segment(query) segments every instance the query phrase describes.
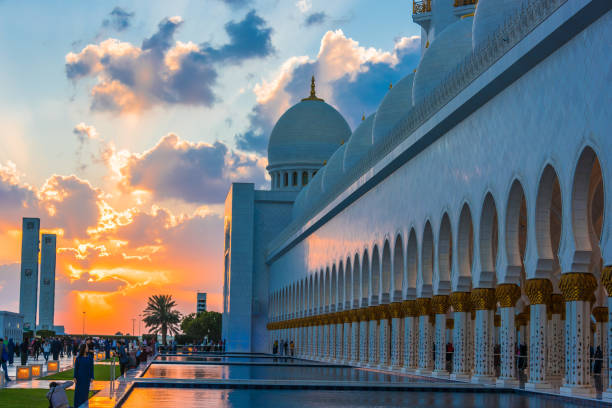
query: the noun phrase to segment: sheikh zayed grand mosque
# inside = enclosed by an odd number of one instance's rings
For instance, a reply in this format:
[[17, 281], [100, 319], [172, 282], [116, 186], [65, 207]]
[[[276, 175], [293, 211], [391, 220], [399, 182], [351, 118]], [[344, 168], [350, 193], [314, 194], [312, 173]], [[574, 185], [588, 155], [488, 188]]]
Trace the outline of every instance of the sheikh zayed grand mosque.
[[[421, 58], [417, 67], [391, 86], [379, 107], [352, 131], [342, 114], [317, 96], [314, 77], [310, 92], [282, 115], [269, 136], [268, 154], [271, 190], [256, 190], [251, 183], [233, 183], [225, 202], [224, 295], [223, 334], [229, 351], [271, 352], [274, 341], [293, 341], [297, 357], [502, 387], [515, 387], [524, 380], [526, 389], [547, 390], [556, 387], [562, 395], [595, 396], [590, 363], [592, 350], [602, 350], [603, 399], [612, 400], [612, 196], [612, 0], [479, 0], [426, 0], [413, 2], [412, 20], [421, 26]], [[522, 381], [517, 364], [525, 362]], [[453, 349], [450, 364], [446, 357], [449, 346]]]

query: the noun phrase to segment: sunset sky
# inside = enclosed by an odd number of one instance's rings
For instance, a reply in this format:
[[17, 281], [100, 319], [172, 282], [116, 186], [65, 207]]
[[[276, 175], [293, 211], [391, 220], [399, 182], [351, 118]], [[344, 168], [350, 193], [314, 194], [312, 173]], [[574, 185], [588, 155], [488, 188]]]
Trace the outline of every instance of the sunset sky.
[[67, 332], [82, 331], [82, 311], [87, 311], [87, 332], [94, 333], [132, 332], [132, 318], [138, 318], [151, 294], [169, 293], [177, 300], [181, 313], [195, 312], [197, 290], [208, 292], [208, 310], [221, 311], [223, 282], [222, 259], [223, 231], [222, 206], [231, 181], [248, 181], [267, 189], [266, 159], [267, 137], [276, 120], [287, 108], [309, 94], [310, 75], [317, 76], [317, 94], [341, 111], [353, 129], [363, 114], [373, 113], [391, 84], [414, 70], [418, 61], [420, 28], [411, 21], [411, 0], [307, 0], [81, 1], [36, 1], [0, 0], [0, 310], [18, 311], [21, 217], [40, 217], [42, 231], [58, 233], [55, 324], [65, 325]]

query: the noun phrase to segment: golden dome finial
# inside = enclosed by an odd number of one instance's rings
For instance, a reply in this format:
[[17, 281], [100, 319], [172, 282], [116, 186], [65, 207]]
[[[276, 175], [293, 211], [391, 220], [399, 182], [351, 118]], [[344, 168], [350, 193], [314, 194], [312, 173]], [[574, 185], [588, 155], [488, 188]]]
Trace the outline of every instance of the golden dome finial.
[[393, 86], [391, 81], [389, 85], [389, 90], [391, 90]]
[[362, 121], [365, 121], [365, 114], [362, 114]]
[[303, 98], [302, 101], [310, 100], [319, 101], [324, 101], [323, 99], [319, 98], [316, 96], [315, 85], [315, 79], [314, 75], [312, 75], [311, 80], [311, 85], [310, 96], [306, 98]]

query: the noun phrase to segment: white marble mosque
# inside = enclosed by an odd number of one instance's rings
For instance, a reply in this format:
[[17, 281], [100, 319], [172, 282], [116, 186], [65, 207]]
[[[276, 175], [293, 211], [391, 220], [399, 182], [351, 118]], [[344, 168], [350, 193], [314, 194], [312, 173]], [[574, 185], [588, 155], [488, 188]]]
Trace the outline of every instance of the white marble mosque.
[[[484, 0], [415, 0], [412, 19], [421, 26], [422, 57], [416, 69], [391, 88], [377, 110], [352, 131], [340, 113], [316, 96], [315, 89], [282, 116], [271, 133], [268, 151], [271, 191], [256, 191], [252, 184], [233, 184], [226, 202], [224, 311], [223, 328], [229, 351], [270, 352], [274, 340], [293, 340], [298, 357], [508, 387], [518, 385], [516, 346], [523, 343], [527, 347], [526, 389], [546, 390], [556, 387], [565, 395], [594, 396], [595, 390], [589, 367], [590, 347], [603, 349], [603, 398], [612, 399], [612, 314], [612, 165], [612, 2], [608, 0]], [[446, 361], [446, 343], [452, 343], [454, 351], [450, 367]]]

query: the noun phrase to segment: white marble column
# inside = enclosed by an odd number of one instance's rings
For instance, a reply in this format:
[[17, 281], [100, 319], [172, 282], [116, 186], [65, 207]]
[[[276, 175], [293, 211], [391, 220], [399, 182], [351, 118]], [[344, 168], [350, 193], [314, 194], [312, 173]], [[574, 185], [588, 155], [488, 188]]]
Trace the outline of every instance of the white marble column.
[[[608, 310], [608, 318], [607, 341], [607, 354], [603, 356], [607, 361], [607, 388], [601, 398], [608, 401], [612, 401], [612, 326], [612, 266], [607, 266], [602, 273], [602, 283], [606, 288], [609, 297], [607, 298]], [[602, 375], [606, 375], [604, 371]]]
[[432, 299], [432, 311], [435, 315], [435, 332], [434, 336], [435, 346], [435, 356], [433, 376], [440, 378], [448, 378], [449, 374], [446, 368], [446, 315], [449, 306], [448, 299], [449, 297], [445, 295], [435, 295]]
[[608, 348], [608, 332], [609, 328], [608, 321], [608, 307], [596, 307], [591, 312], [596, 321], [596, 330], [595, 337], [596, 335], [594, 346], [596, 351], [598, 346], [602, 352], [601, 373], [602, 388], [606, 389], [608, 385], [608, 378], [607, 374], [609, 365], [608, 364], [607, 352]]
[[360, 365], [364, 366], [367, 365], [369, 357], [369, 352], [368, 348], [369, 344], [369, 322], [363, 314], [360, 319], [359, 326], [359, 359]]
[[595, 397], [595, 389], [591, 381], [590, 370], [590, 317], [591, 313], [589, 300], [597, 286], [597, 281], [593, 275], [585, 273], [563, 273], [559, 285], [565, 300], [566, 313], [565, 330], [566, 345], [565, 378], [559, 392], [564, 395], [579, 395], [591, 397]]
[[502, 387], [517, 387], [519, 383], [516, 373], [516, 343], [517, 339], [515, 323], [515, 307], [500, 307], [501, 320], [500, 335], [500, 361], [501, 365], [500, 370], [500, 376], [496, 382], [497, 386]]
[[335, 333], [336, 331], [335, 352], [335, 361], [340, 363], [343, 359], [343, 355], [344, 333], [344, 326], [342, 320], [338, 320], [336, 324], [336, 328]]
[[470, 347], [470, 332], [469, 323], [471, 319], [471, 292], [452, 292], [449, 298], [449, 302], [452, 307], [454, 313], [453, 346], [454, 350], [453, 357], [453, 371], [450, 378], [454, 380], [467, 381], [471, 378], [470, 355], [469, 349]]
[[324, 346], [323, 341], [324, 343], [324, 326], [322, 322], [319, 322], [319, 323], [316, 328], [317, 330], [317, 354], [316, 356], [318, 360], [322, 359], [323, 355]]
[[491, 288], [477, 288], [472, 291], [472, 302], [476, 311], [474, 343], [474, 371], [471, 379], [471, 383], [490, 384], [495, 382], [494, 357], [494, 318], [496, 301], [495, 298], [495, 290]]
[[565, 359], [564, 350], [564, 325], [561, 319], [562, 311], [564, 307], [563, 299], [562, 295], [557, 294], [553, 294], [551, 298], [551, 318], [549, 322], [549, 351], [548, 358], [549, 362], [548, 366], [549, 378], [551, 382], [558, 383], [562, 382], [564, 371], [564, 363]]
[[418, 312], [415, 299], [402, 302], [402, 306], [405, 317], [404, 318], [404, 325], [403, 360], [403, 366], [402, 371], [407, 372], [414, 372], [418, 367], [418, 315], [417, 317]]
[[360, 328], [359, 313], [358, 311], [354, 311], [351, 317], [351, 344], [350, 365], [358, 365], [359, 361], [360, 345]]
[[373, 367], [377, 366], [378, 362], [378, 344], [379, 340], [378, 323], [373, 313], [374, 312], [370, 312], [369, 329], [369, 346], [368, 366]]
[[548, 377], [549, 370], [548, 365], [548, 358], [549, 348], [548, 340], [549, 332], [547, 312], [547, 304], [550, 303], [552, 292], [552, 283], [547, 279], [541, 279], [528, 279], [525, 284], [525, 290], [530, 302], [529, 356], [529, 380], [525, 385], [525, 389], [551, 389], [552, 386]]
[[[389, 319], [390, 315], [388, 310], [383, 310], [385, 311], [380, 311], [379, 330], [379, 368], [384, 369], [389, 368], [390, 364], [390, 348], [391, 332], [390, 321]], [[390, 305], [385, 305], [383, 306], [378, 306], [381, 308], [388, 308]]]
[[432, 353], [433, 349], [432, 344], [432, 332], [429, 315], [431, 310], [431, 298], [417, 298], [417, 305], [419, 313], [419, 330], [418, 353], [418, 368], [416, 372], [418, 374], [425, 375], [429, 375], [432, 373], [433, 363]]
[[403, 316], [401, 303], [392, 303], [391, 307], [391, 365], [392, 369], [400, 369], [402, 365], [402, 354], [403, 341], [402, 337], [403, 329], [402, 325], [403, 321], [402, 318]]
[[468, 339], [467, 356], [467, 361], [470, 372], [473, 372], [474, 368], [475, 348], [475, 320], [476, 312], [472, 309], [468, 317], [467, 324]]
[[330, 361], [334, 359], [335, 351], [335, 339], [336, 341], [335, 331], [336, 325], [331, 321], [329, 321], [327, 327], [327, 338], [326, 361]]
[[342, 362], [347, 365], [351, 357], [351, 338], [352, 334], [351, 327], [352, 324], [350, 320], [350, 315], [348, 315], [343, 323], [343, 339]]

